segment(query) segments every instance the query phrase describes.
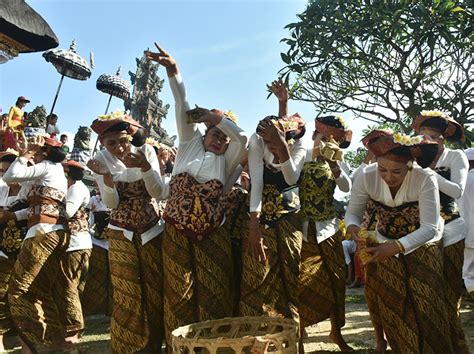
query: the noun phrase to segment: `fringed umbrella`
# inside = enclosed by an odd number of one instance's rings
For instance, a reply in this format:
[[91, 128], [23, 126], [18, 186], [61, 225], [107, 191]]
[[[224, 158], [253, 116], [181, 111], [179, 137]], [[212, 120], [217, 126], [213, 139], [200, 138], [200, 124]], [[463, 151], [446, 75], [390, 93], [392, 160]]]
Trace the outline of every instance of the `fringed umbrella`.
[[37, 52], [57, 47], [59, 43], [56, 36], [46, 21], [23, 0], [2, 0], [0, 3], [0, 63], [4, 63], [9, 60], [15, 58], [20, 53]]
[[[130, 86], [129, 82], [124, 79], [120, 76], [121, 71], [121, 67], [119, 67], [115, 75], [107, 74], [103, 74], [98, 77], [96, 84], [96, 88], [100, 91], [109, 94], [109, 98], [107, 106], [104, 114], [107, 115], [108, 111], [111, 101], [112, 97], [116, 97], [121, 99], [125, 101], [130, 97]], [[95, 153], [98, 142], [97, 138], [94, 148], [93, 153]]]
[[91, 66], [80, 56], [76, 52], [76, 43], [74, 39], [69, 50], [61, 49], [53, 49], [43, 53], [43, 56], [47, 62], [51, 62], [56, 69], [61, 75], [61, 79], [54, 99], [50, 114], [52, 114], [61, 88], [64, 77], [65, 76], [78, 80], [87, 80], [91, 75], [91, 68], [93, 68], [93, 56], [91, 52], [91, 59], [90, 57]]

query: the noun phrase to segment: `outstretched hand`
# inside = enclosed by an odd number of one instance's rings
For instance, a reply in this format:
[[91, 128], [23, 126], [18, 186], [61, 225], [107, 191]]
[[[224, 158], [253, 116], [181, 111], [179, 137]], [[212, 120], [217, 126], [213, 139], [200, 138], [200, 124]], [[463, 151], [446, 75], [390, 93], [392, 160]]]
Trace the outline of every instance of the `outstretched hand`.
[[178, 73], [178, 69], [177, 64], [174, 58], [167, 52], [162, 48], [161, 48], [159, 44], [155, 42], [155, 45], [158, 51], [158, 52], [145, 51], [145, 54], [148, 60], [154, 61], [165, 67], [167, 71], [169, 77], [176, 75]]
[[267, 89], [276, 96], [279, 101], [288, 101], [288, 91], [286, 86], [283, 82], [281, 78], [277, 80], [274, 80], [269, 86], [267, 83]]

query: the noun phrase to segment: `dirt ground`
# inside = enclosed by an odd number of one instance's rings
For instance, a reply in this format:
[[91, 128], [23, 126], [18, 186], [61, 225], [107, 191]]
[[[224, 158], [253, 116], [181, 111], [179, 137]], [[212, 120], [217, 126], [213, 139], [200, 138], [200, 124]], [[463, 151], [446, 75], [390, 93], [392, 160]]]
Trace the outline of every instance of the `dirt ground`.
[[[346, 299], [346, 325], [343, 329], [343, 335], [350, 346], [356, 349], [356, 353], [371, 353], [375, 344], [373, 331], [364, 297], [363, 288], [356, 289], [348, 289]], [[91, 316], [86, 319], [87, 327], [78, 349], [73, 353], [91, 353], [110, 353], [110, 336], [109, 332], [110, 318], [103, 316]], [[306, 328], [309, 336], [305, 341], [305, 353], [327, 353], [338, 352], [338, 347], [330, 342], [328, 337], [330, 328], [329, 321], [324, 321], [318, 325]], [[471, 352], [474, 353], [474, 301], [464, 301], [462, 305], [461, 316], [466, 336]], [[7, 352], [11, 353], [20, 353], [19, 349], [15, 348]]]

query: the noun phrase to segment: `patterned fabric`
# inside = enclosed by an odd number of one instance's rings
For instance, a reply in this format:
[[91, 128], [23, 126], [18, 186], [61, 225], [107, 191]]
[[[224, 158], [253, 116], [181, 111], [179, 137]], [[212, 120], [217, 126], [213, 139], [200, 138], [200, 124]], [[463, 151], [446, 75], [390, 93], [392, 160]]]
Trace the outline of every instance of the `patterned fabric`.
[[8, 259], [0, 256], [0, 335], [3, 335], [8, 332], [14, 328], [13, 321], [10, 312], [7, 293], [10, 279], [16, 259], [12, 257]]
[[460, 318], [460, 309], [462, 294], [464, 289], [464, 285], [462, 275], [462, 270], [464, 258], [464, 251], [465, 241], [461, 240], [455, 244], [445, 247], [443, 251], [444, 255], [444, 283], [446, 288], [447, 304], [448, 317], [449, 321], [451, 338], [455, 353], [469, 353], [469, 352]]
[[[442, 275], [443, 265], [441, 242], [423, 245], [410, 254], [394, 256], [382, 262], [369, 263], [367, 267], [365, 291], [370, 314], [374, 327], [383, 329], [392, 350], [397, 353], [453, 353], [451, 341], [446, 334], [449, 330], [446, 299]], [[384, 236], [394, 239], [400, 238], [409, 233], [412, 227], [417, 228], [419, 223], [419, 213], [417, 203], [408, 203], [397, 207], [391, 208], [375, 202], [374, 206], [378, 222], [378, 229]]]
[[89, 261], [89, 268], [84, 290], [81, 295], [81, 300], [83, 315], [102, 314], [110, 315], [112, 306], [112, 293], [111, 278], [109, 268], [108, 251], [98, 246], [93, 245], [92, 252]]
[[[294, 319], [299, 324], [299, 315], [298, 282], [301, 250], [303, 236], [302, 231], [302, 221], [294, 214], [281, 220], [273, 227], [266, 228], [261, 224], [261, 231], [267, 247], [266, 252], [268, 260], [267, 264], [261, 264], [245, 251], [242, 254], [243, 264], [240, 303], [240, 316], [258, 316], [262, 315], [275, 316], [281, 316]], [[243, 243], [243, 250], [247, 250], [248, 242], [248, 234]]]
[[78, 209], [78, 210], [72, 217], [68, 219], [68, 224], [69, 230], [71, 234], [77, 234], [81, 232], [88, 232], [89, 230], [89, 225], [88, 221], [89, 215], [88, 211], [86, 211], [85, 207], [82, 207]]
[[215, 229], [219, 227], [223, 217], [223, 209], [221, 205], [222, 191], [223, 186], [221, 182], [215, 179], [204, 183], [198, 183], [189, 173], [182, 173], [173, 177], [170, 183], [170, 192], [165, 211], [164, 217], [165, 221], [173, 225], [177, 229], [185, 233], [189, 236], [199, 239], [209, 236]]
[[396, 207], [389, 207], [371, 199], [368, 204], [370, 207], [370, 211], [364, 216], [363, 225], [366, 228], [375, 221], [377, 222], [377, 229], [380, 234], [389, 239], [398, 239], [414, 231], [420, 227], [420, 223], [419, 218], [420, 216], [418, 202], [412, 202]]
[[56, 279], [56, 284], [52, 289], [53, 294], [59, 313], [59, 319], [62, 326], [68, 333], [73, 333], [84, 329], [84, 321], [80, 299], [80, 295], [84, 289], [85, 282], [88, 271], [89, 258], [91, 253], [90, 249], [86, 250], [81, 250], [66, 252], [61, 256], [60, 263], [60, 270]]
[[181, 326], [196, 322], [221, 318], [232, 315], [233, 304], [232, 289], [232, 281], [233, 277], [232, 264], [231, 243], [223, 227], [219, 228], [206, 238], [200, 241], [191, 238], [171, 224], [165, 224], [163, 243], [164, 284], [164, 307], [165, 333], [167, 344], [171, 346], [171, 331]]
[[73, 149], [70, 155], [70, 159], [78, 162], [85, 166], [87, 163], [91, 158], [91, 152], [87, 150], [77, 149], [79, 148], [73, 148]]
[[[49, 339], [47, 333], [53, 332], [48, 328], [50, 323], [55, 324], [59, 323], [59, 316], [51, 295], [51, 291], [59, 268], [59, 257], [66, 249], [69, 242], [69, 235], [62, 230], [58, 230], [26, 239], [23, 244], [14, 267], [8, 289], [8, 298], [12, 317], [22, 339], [31, 347], [41, 344]], [[45, 304], [53, 309], [45, 310]]]
[[240, 187], [234, 186], [224, 197], [225, 203], [228, 207], [225, 207], [226, 213], [226, 220], [223, 226], [226, 230], [225, 232], [231, 240], [232, 246], [232, 255], [234, 275], [233, 280], [233, 289], [234, 305], [233, 316], [238, 316], [239, 298], [240, 300], [240, 287], [242, 272], [242, 239], [248, 234], [249, 210], [249, 193]]
[[93, 213], [94, 217], [94, 233], [93, 237], [100, 240], [105, 239], [105, 232], [106, 228], [109, 223], [110, 219], [110, 211], [99, 211]]
[[297, 186], [290, 186], [286, 183], [282, 172], [272, 171], [270, 167], [264, 166], [264, 186], [262, 194], [262, 206], [260, 218], [261, 222], [270, 226], [274, 226], [279, 220], [292, 214], [300, 209], [300, 202], [298, 188]]
[[129, 230], [132, 230], [140, 234], [148, 230], [152, 227], [159, 221], [160, 217], [158, 210], [157, 204], [155, 199], [150, 197], [146, 189], [143, 179], [133, 182], [116, 182], [115, 184], [119, 195], [120, 201], [118, 207], [112, 210], [110, 216], [110, 224]]
[[[440, 191], [439, 196], [440, 194], [441, 217], [445, 220], [445, 224], [460, 217], [459, 210], [455, 199], [451, 197]], [[450, 181], [451, 173], [450, 168], [444, 167], [440, 167], [433, 170], [446, 179]]]
[[346, 272], [342, 244], [342, 238], [340, 232], [318, 244], [316, 240], [316, 231], [314, 223], [310, 223], [308, 234], [308, 242], [303, 241], [301, 253], [301, 262], [299, 292], [301, 325], [304, 327], [315, 324], [329, 318], [333, 311], [336, 315], [337, 328], [342, 328], [345, 323], [345, 290], [346, 286], [345, 281]]
[[43, 223], [58, 224], [66, 222], [66, 210], [63, 201], [66, 193], [52, 187], [45, 186], [33, 185], [30, 189], [28, 195], [28, 202], [29, 206], [27, 211], [28, 219], [28, 228], [38, 223]]
[[16, 258], [16, 256], [20, 250], [28, 229], [27, 226], [27, 221], [22, 221], [10, 220], [5, 226], [5, 228], [0, 228], [2, 237], [0, 243], [0, 248], [8, 257], [12, 257]]
[[142, 246], [140, 234], [134, 233], [132, 242], [125, 238], [122, 231], [108, 229], [107, 236], [109, 243], [109, 259], [110, 271], [113, 289], [113, 304], [111, 326], [111, 344], [113, 353], [156, 353], [160, 351], [163, 335], [163, 301], [162, 292], [163, 282], [161, 244], [163, 239], [159, 236]]
[[337, 215], [333, 202], [333, 197], [336, 186], [336, 182], [333, 174], [327, 162], [313, 161], [304, 163], [302, 175], [299, 185], [299, 195], [301, 203], [301, 217], [305, 220], [314, 222], [319, 221], [330, 220], [336, 217]]

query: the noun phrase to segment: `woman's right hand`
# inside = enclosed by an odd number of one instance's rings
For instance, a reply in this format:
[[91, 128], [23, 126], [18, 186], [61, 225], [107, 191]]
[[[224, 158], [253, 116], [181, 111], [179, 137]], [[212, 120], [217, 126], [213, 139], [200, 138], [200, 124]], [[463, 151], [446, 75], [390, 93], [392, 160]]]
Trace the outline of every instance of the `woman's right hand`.
[[279, 101], [288, 101], [288, 91], [286, 86], [283, 82], [281, 78], [280, 79], [273, 81], [270, 86], [267, 83], [267, 89], [275, 95]]
[[251, 222], [249, 226], [249, 241], [247, 250], [251, 255], [254, 259], [260, 263], [264, 264], [268, 261], [265, 250], [268, 248], [265, 246], [263, 237], [261, 234], [259, 225]]
[[361, 228], [358, 226], [352, 224], [352, 225], [347, 226], [346, 230], [346, 234], [348, 234], [351, 238], [353, 240], [357, 242], [358, 244], [360, 241], [360, 237], [359, 239], [358, 232], [359, 232]]
[[92, 159], [87, 162], [87, 166], [90, 170], [99, 175], [105, 176], [106, 175], [110, 175], [110, 171], [105, 164], [101, 161], [93, 159]]
[[149, 51], [145, 51], [145, 54], [148, 60], [154, 61], [165, 67], [167, 71], [169, 77], [175, 76], [178, 72], [177, 64], [174, 58], [167, 52], [162, 48], [160, 46], [156, 41], [154, 46], [158, 49], [157, 53]]

